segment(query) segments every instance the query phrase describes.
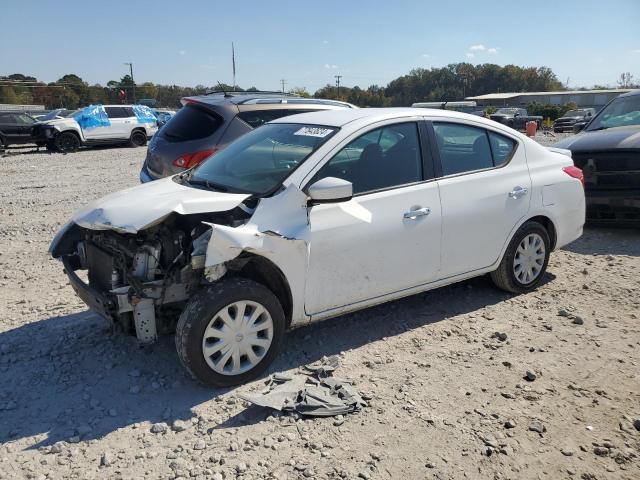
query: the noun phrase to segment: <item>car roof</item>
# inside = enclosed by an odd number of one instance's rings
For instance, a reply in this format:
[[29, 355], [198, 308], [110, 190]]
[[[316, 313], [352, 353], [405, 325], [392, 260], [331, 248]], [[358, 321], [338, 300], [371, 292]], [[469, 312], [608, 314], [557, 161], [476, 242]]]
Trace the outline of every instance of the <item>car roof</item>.
[[444, 119], [471, 119], [476, 122], [480, 122], [495, 126], [495, 122], [481, 117], [460, 112], [445, 110], [408, 107], [401, 107], [397, 108], [369, 108], [334, 110], [327, 110], [300, 114], [284, 117], [274, 120], [269, 123], [300, 123], [341, 127], [349, 123], [360, 120], [370, 123], [396, 118], [406, 118], [419, 116], [424, 117], [440, 117]]
[[256, 92], [252, 93], [246, 92], [214, 92], [209, 94], [186, 97], [182, 98], [182, 104], [194, 102], [211, 105], [219, 105], [230, 104], [237, 105], [272, 104], [321, 105], [341, 106], [348, 108], [357, 108], [353, 105], [342, 101], [327, 99], [307, 98], [296, 95], [277, 92]]
[[633, 90], [629, 92], [619, 95], [619, 97], [624, 97], [635, 96], [640, 95], [640, 89], [636, 89], [638, 90]]

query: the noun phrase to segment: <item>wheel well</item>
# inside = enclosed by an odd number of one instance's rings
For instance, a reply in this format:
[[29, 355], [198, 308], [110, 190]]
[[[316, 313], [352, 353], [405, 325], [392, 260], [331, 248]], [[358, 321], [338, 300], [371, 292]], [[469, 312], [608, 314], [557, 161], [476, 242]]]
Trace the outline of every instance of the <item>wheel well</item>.
[[57, 133], [56, 136], [57, 137], [63, 134], [69, 133], [72, 134], [77, 137], [80, 142], [81, 140], [80, 136], [76, 131], [72, 130], [65, 130]]
[[262, 284], [274, 293], [280, 302], [282, 306], [288, 326], [290, 325], [292, 318], [293, 303], [292, 296], [289, 284], [283, 272], [271, 261], [267, 258], [252, 254], [245, 253], [232, 262], [238, 262], [238, 265], [242, 265], [237, 272], [238, 276], [250, 279]]
[[537, 216], [529, 219], [528, 221], [533, 221], [539, 223], [544, 226], [548, 233], [550, 238], [551, 246], [551, 250], [555, 249], [557, 239], [557, 235], [555, 227], [551, 219], [545, 216]]

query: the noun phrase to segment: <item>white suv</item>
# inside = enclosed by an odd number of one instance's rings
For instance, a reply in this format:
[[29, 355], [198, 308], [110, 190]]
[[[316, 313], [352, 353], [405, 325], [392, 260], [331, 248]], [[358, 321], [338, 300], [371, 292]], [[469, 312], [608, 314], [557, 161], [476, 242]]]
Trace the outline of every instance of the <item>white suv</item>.
[[45, 144], [49, 150], [68, 152], [75, 151], [81, 146], [112, 144], [127, 144], [134, 147], [146, 145], [148, 139], [157, 132], [157, 118], [151, 109], [142, 105], [92, 105], [70, 113], [64, 118], [51, 120], [37, 123], [32, 130], [33, 141], [38, 144]]
[[[78, 211], [52, 242], [50, 253], [61, 261], [75, 291], [91, 308], [135, 334], [142, 343], [153, 342], [159, 333], [175, 330], [177, 350], [183, 365], [202, 382], [212, 385], [232, 385], [249, 380], [264, 370], [277, 354], [287, 329], [488, 273], [499, 288], [516, 293], [530, 292], [543, 280], [550, 253], [581, 236], [585, 215], [582, 171], [575, 167], [568, 150], [549, 150], [507, 126], [475, 116], [440, 110], [394, 109], [349, 109], [307, 113], [281, 118], [249, 132], [187, 172], [114, 193]], [[88, 285], [74, 271], [88, 269]]]

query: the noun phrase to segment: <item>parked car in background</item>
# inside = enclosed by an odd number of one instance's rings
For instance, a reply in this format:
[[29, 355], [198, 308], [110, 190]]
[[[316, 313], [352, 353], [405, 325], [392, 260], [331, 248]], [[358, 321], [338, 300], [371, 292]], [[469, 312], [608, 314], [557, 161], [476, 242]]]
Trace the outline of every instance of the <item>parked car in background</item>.
[[5, 148], [11, 145], [15, 145], [35, 143], [31, 136], [31, 130], [37, 119], [25, 113], [7, 111], [5, 112], [0, 112], [0, 148]]
[[38, 123], [33, 126], [31, 133], [33, 142], [46, 145], [49, 150], [53, 151], [72, 152], [83, 146], [102, 145], [116, 145], [127, 144], [133, 147], [146, 145], [148, 139], [152, 137], [157, 131], [157, 119], [150, 108], [142, 105], [93, 105], [72, 112], [62, 119], [54, 119]]
[[554, 146], [571, 150], [575, 164], [584, 171], [587, 206], [587, 219], [595, 222], [640, 225], [640, 89], [621, 95], [614, 99], [595, 115], [581, 133], [558, 142]]
[[554, 132], [572, 132], [575, 124], [579, 122], [589, 122], [596, 113], [595, 108], [585, 108], [581, 109], [575, 109], [567, 111], [563, 116], [555, 120], [553, 124], [553, 128]]
[[[75, 214], [50, 245], [51, 256], [60, 259], [75, 291], [91, 308], [136, 335], [141, 343], [155, 342], [158, 333], [174, 331], [178, 355], [186, 369], [206, 385], [227, 386], [245, 382], [259, 375], [277, 355], [288, 329], [488, 273], [499, 288], [516, 293], [532, 291], [542, 282], [551, 252], [581, 236], [584, 220], [583, 177], [566, 150], [550, 150], [510, 128], [476, 116], [440, 110], [366, 108], [314, 112], [276, 119], [236, 139], [226, 148], [188, 172], [118, 192], [93, 202]], [[87, 270], [88, 284], [75, 271]]]
[[289, 115], [320, 110], [355, 108], [352, 104], [338, 101], [306, 98], [274, 92], [220, 92], [211, 94], [184, 98], [182, 107], [159, 132], [149, 144], [146, 158], [140, 173], [140, 181], [144, 183], [178, 173], [195, 166], [206, 158], [222, 150], [232, 141], [259, 126], [272, 120]]
[[167, 123], [176, 113], [174, 110], [160, 109], [153, 109], [153, 111], [157, 118], [157, 123], [159, 128], [160, 127]]
[[529, 115], [526, 109], [522, 108], [507, 107], [498, 109], [496, 112], [490, 115], [490, 119], [508, 126], [517, 130], [524, 130], [526, 127], [526, 123], [530, 121], [536, 121], [538, 128], [542, 127], [543, 116], [533, 116]]
[[61, 119], [66, 117], [72, 111], [62, 108], [58, 109], [54, 109], [45, 114], [35, 115], [32, 116], [38, 121], [41, 122], [57, 119]]

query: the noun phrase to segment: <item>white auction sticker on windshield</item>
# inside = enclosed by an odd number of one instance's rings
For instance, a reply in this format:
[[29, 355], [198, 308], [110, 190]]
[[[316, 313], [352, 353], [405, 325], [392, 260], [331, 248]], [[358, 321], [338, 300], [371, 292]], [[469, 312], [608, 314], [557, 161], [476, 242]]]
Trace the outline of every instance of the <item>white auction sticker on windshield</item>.
[[327, 128], [315, 127], [310, 127], [306, 126], [299, 129], [298, 131], [294, 132], [294, 135], [309, 136], [323, 138], [332, 132], [332, 129]]

